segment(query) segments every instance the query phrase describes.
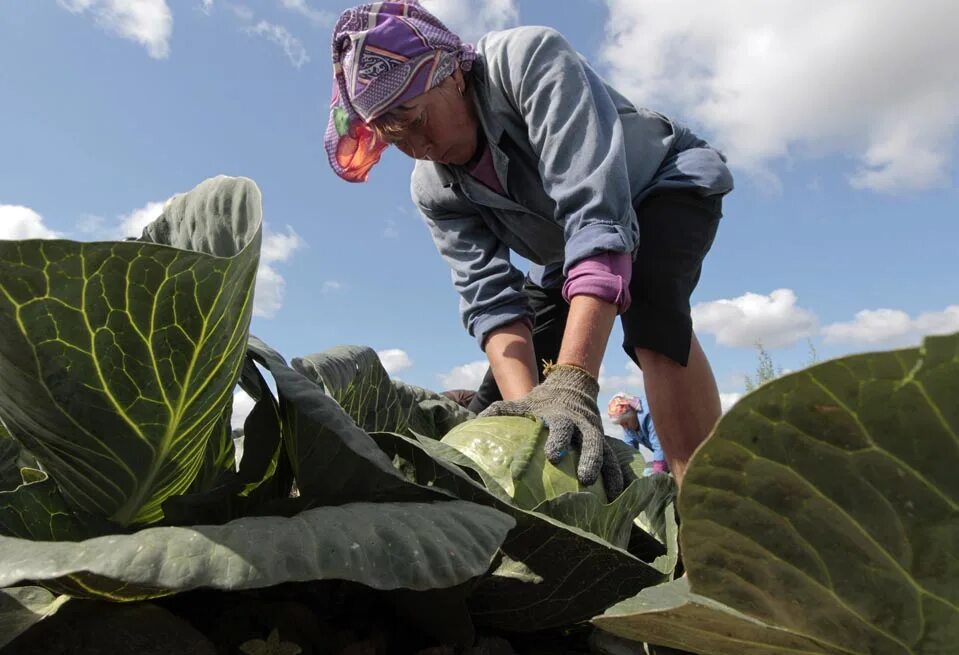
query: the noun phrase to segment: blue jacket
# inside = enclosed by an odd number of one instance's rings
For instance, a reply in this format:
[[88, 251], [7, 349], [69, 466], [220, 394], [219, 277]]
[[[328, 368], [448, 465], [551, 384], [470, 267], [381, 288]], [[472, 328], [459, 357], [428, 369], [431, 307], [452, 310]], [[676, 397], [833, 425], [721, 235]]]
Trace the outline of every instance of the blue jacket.
[[624, 441], [637, 449], [641, 445], [652, 451], [652, 456], [651, 461], [666, 461], [664, 452], [661, 446], [649, 412], [637, 413], [639, 425], [638, 430], [632, 430], [624, 427]]
[[734, 185], [723, 156], [681, 125], [653, 111], [638, 108], [600, 78], [558, 31], [542, 27], [522, 27], [488, 34], [477, 43], [477, 56], [470, 79], [478, 118], [491, 149], [495, 171], [508, 197], [495, 193], [461, 167], [417, 160], [411, 179], [411, 195], [431, 231], [436, 246], [451, 268], [453, 283], [461, 298], [460, 307], [464, 327], [482, 344], [488, 331], [526, 316], [533, 318], [521, 289], [525, 277], [509, 260], [513, 251], [537, 265], [535, 273], [565, 274], [575, 262], [602, 252], [635, 252], [640, 237], [635, 208], [652, 190], [686, 188], [708, 195], [728, 193]]

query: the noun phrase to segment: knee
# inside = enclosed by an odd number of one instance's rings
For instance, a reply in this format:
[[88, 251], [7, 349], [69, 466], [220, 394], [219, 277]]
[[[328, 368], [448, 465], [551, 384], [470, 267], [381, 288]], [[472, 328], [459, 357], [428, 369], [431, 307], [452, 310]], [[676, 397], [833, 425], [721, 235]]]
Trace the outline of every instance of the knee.
[[635, 351], [639, 367], [643, 371], [646, 376], [655, 371], [659, 371], [674, 367], [682, 368], [680, 365], [667, 356], [652, 350], [643, 348], [636, 348]]

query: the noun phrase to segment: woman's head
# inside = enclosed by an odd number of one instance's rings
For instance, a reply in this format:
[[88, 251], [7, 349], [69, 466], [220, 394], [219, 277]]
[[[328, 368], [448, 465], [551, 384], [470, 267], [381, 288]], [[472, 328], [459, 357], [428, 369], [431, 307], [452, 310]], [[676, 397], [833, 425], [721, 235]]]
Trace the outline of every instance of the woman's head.
[[620, 392], [613, 396], [608, 405], [607, 409], [610, 420], [616, 424], [631, 427], [638, 421], [638, 412], [642, 411], [642, 402], [639, 397]]
[[[475, 115], [467, 101], [464, 71], [468, 71], [475, 56], [474, 50], [413, 0], [402, 2], [384, 2], [358, 6], [343, 13], [335, 26], [333, 34], [334, 90], [325, 142], [330, 164], [337, 174], [350, 181], [365, 181], [371, 168], [390, 141], [412, 156], [437, 158], [454, 154], [459, 164], [459, 153], [476, 140]], [[381, 118], [375, 129], [371, 125]]]
[[467, 76], [460, 68], [430, 90], [395, 107], [385, 114], [371, 121], [370, 126], [379, 141], [395, 146], [411, 158], [435, 161], [440, 163], [461, 165], [468, 162], [476, 151], [478, 143], [477, 135], [478, 121], [467, 91]]

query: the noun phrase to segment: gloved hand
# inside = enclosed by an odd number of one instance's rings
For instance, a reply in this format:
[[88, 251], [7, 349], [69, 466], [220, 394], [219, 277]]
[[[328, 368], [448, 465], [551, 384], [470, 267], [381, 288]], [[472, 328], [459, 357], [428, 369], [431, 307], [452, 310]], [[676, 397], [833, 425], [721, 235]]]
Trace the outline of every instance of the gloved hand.
[[668, 473], [668, 463], [664, 460], [654, 460], [651, 465], [646, 471], [646, 476], [659, 474], [663, 474]]
[[582, 485], [591, 485], [602, 474], [607, 496], [611, 500], [620, 494], [623, 488], [623, 475], [614, 452], [605, 439], [596, 401], [599, 389], [598, 381], [584, 369], [570, 365], [552, 365], [547, 368], [545, 380], [519, 401], [496, 401], [478, 416], [519, 416], [530, 415], [542, 419], [550, 431], [545, 446], [546, 458], [555, 465], [575, 445], [580, 451], [577, 478]]

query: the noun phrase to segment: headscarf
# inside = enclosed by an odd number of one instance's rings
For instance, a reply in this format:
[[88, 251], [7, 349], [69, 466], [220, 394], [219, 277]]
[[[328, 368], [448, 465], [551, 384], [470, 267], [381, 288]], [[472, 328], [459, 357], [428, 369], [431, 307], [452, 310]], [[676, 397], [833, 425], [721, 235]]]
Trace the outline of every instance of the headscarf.
[[342, 13], [333, 30], [332, 45], [334, 80], [329, 121], [325, 137], [325, 146], [330, 164], [336, 174], [349, 182], [366, 182], [370, 170], [379, 160], [386, 143], [377, 139], [369, 123], [394, 107], [435, 87], [453, 73], [457, 66], [469, 71], [476, 55], [472, 46], [463, 42], [440, 21], [418, 4], [417, 0], [362, 4]]
[[631, 417], [642, 411], [643, 405], [639, 397], [620, 392], [614, 395], [609, 402], [607, 410], [609, 416], [613, 423], [620, 425], [625, 422]]

